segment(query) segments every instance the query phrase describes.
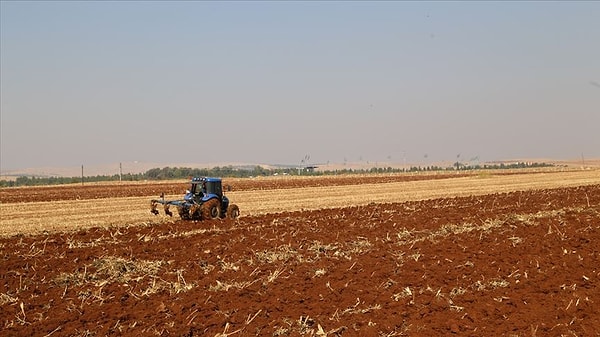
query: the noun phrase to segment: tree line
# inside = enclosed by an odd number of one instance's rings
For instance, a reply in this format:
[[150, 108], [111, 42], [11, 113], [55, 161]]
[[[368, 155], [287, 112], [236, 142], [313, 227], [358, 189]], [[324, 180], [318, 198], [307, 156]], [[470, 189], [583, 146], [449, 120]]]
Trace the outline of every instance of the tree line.
[[317, 171], [300, 168], [281, 168], [269, 169], [258, 165], [244, 168], [230, 166], [207, 168], [167, 167], [159, 168], [153, 168], [143, 173], [135, 174], [127, 174], [101, 175], [80, 177], [50, 177], [20, 176], [13, 180], [0, 180], [0, 187], [31, 186], [66, 184], [84, 184], [88, 182], [119, 181], [171, 180], [176, 179], [187, 179], [193, 177], [211, 176], [216, 177], [228, 177], [245, 178], [259, 176], [282, 175], [326, 175], [349, 174], [380, 173], [425, 172], [467, 170], [513, 169], [547, 167], [554, 165], [545, 163], [527, 163], [471, 165], [463, 165], [457, 162], [451, 167], [427, 166], [414, 166], [409, 168], [375, 167], [368, 169], [346, 169]]

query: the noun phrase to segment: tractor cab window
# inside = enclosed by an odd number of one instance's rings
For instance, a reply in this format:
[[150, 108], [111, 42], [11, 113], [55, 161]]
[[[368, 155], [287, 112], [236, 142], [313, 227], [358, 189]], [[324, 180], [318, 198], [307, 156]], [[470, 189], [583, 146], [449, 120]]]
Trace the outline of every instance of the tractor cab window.
[[209, 194], [215, 194], [221, 196], [222, 194], [222, 186], [220, 182], [208, 181], [210, 182], [206, 182], [206, 192]]
[[190, 192], [195, 195], [202, 195], [203, 191], [201, 185], [203, 184], [201, 183], [193, 183], [191, 187], [191, 188]]

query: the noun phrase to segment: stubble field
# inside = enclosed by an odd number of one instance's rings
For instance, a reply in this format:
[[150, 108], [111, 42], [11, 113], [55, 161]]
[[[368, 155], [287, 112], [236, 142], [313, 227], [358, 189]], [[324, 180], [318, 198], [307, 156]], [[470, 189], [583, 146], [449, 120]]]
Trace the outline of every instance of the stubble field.
[[149, 211], [149, 200], [162, 192], [178, 198], [187, 183], [93, 185], [0, 190], [0, 331], [7, 336], [445, 336], [600, 336], [600, 170], [516, 174], [348, 176], [304, 179], [284, 177], [224, 181], [233, 188], [227, 195], [242, 209], [241, 219], [187, 222], [161, 215], [154, 218]]

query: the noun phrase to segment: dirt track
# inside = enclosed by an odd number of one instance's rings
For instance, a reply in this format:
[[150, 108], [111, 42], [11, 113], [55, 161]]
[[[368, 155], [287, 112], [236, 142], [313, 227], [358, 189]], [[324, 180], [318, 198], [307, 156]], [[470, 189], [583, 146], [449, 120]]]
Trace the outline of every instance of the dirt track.
[[[533, 178], [517, 192], [490, 192], [492, 188], [511, 188], [501, 183], [484, 186], [488, 192], [480, 195], [391, 203], [370, 200], [359, 206], [249, 215], [235, 221], [189, 222], [179, 221], [121, 227], [95, 228], [42, 235], [5, 237], [0, 239], [0, 323], [5, 336], [103, 336], [107, 335], [234, 336], [299, 336], [303, 335], [354, 336], [597, 336], [600, 323], [600, 181], [593, 175], [590, 182], [583, 179], [564, 187], [532, 187]], [[379, 192], [394, 183], [374, 185]], [[301, 190], [293, 189], [288, 191], [291, 197]], [[450, 186], [437, 184], [449, 193]], [[451, 185], [462, 178], [445, 181]]]

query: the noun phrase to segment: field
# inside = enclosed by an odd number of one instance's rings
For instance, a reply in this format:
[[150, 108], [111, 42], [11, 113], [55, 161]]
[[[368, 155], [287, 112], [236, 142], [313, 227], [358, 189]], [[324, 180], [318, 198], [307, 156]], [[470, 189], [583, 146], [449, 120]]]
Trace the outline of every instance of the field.
[[242, 209], [241, 219], [189, 222], [149, 213], [149, 199], [164, 192], [170, 197], [179, 197], [186, 188], [186, 182], [109, 184], [0, 189], [0, 330], [3, 336], [450, 336], [600, 336], [600, 170], [553, 172], [506, 172], [435, 175], [378, 175], [302, 178], [280, 177], [225, 180], [232, 190], [226, 195]]

